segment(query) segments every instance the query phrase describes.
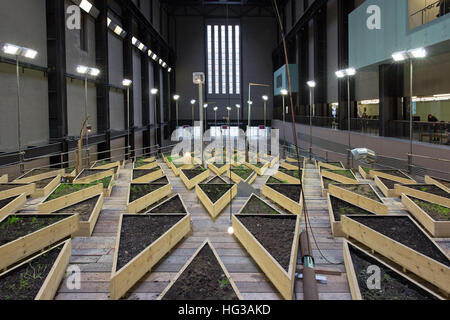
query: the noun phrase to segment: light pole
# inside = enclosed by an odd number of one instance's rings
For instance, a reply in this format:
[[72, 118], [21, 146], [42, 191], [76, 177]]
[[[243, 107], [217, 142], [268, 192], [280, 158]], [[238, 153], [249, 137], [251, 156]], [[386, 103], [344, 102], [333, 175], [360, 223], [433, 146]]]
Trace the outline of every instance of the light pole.
[[338, 78], [341, 79], [345, 77], [347, 77], [347, 86], [348, 104], [348, 108], [347, 113], [348, 111], [348, 142], [347, 161], [347, 167], [350, 167], [350, 157], [352, 148], [351, 147], [351, 105], [350, 84], [350, 77], [355, 76], [356, 74], [356, 69], [352, 68], [348, 68], [344, 70], [340, 70], [335, 73]]
[[[81, 65], [77, 67], [77, 73], [78, 73], [84, 76], [84, 80], [85, 102], [85, 117], [87, 120], [88, 116], [87, 110], [88, 104], [88, 76], [95, 78], [100, 74], [100, 70], [96, 68]], [[90, 162], [89, 143], [89, 136], [90, 130], [86, 130], [86, 139], [87, 157], [87, 161], [88, 167]], [[90, 127], [89, 123], [86, 128]]]
[[192, 99], [194, 100], [190, 100], [192, 101], [190, 102], [192, 107], [192, 127], [193, 129], [195, 125], [195, 121], [194, 116], [195, 118], [194, 109], [194, 105], [196, 104], [196, 100]]
[[157, 128], [158, 124], [157, 113], [157, 96], [159, 92], [160, 91], [156, 88], [152, 88], [150, 91], [154, 99], [154, 123], [155, 127], [154, 131], [155, 143], [156, 146], [158, 140], [157, 139]]
[[176, 104], [176, 127], [178, 131], [179, 123], [178, 119], [179, 117], [179, 101], [180, 97], [177, 93], [176, 95], [174, 95], [173, 99], [175, 100]]
[[240, 108], [241, 108], [240, 104], [236, 104], [237, 114], [238, 132], [239, 131], [240, 125]]
[[214, 107], [215, 119], [215, 131], [214, 135], [216, 138], [217, 128], [217, 115], [218, 107], [216, 107], [218, 106]]
[[267, 102], [269, 99], [270, 98], [266, 95], [263, 95], [262, 98], [264, 102], [264, 127], [268, 126], [267, 125]]
[[17, 104], [18, 112], [17, 110], [18, 118], [17, 116], [18, 124], [18, 145], [20, 160], [20, 170], [22, 174], [24, 170], [23, 163], [23, 158], [21, 136], [21, 132], [20, 101], [20, 74], [19, 57], [21, 56], [30, 59], [35, 59], [38, 53], [38, 52], [32, 49], [27, 48], [18, 46], [11, 44], [6, 43], [2, 45], [2, 51], [6, 54], [15, 56], [16, 60], [16, 74], [17, 96]]
[[313, 143], [312, 132], [312, 123], [313, 111], [312, 113], [313, 107], [313, 91], [316, 86], [316, 82], [313, 80], [307, 82], [310, 92], [310, 140], [309, 157], [311, 161], [312, 159], [312, 147]]
[[407, 51], [397, 52], [392, 55], [395, 62], [401, 62], [409, 59], [410, 69], [410, 98], [409, 119], [410, 141], [410, 153], [408, 157], [409, 172], [412, 173], [413, 147], [413, 59], [424, 59], [427, 55], [427, 51], [423, 48], [414, 49]]
[[288, 90], [284, 89], [281, 90], [281, 91], [283, 107], [283, 151], [285, 156], [286, 154], [286, 135], [285, 120], [287, 111], [286, 109], [285, 102], [285, 98], [288, 94]]
[[128, 79], [124, 79], [122, 82], [123, 86], [126, 87], [127, 93], [127, 140], [128, 144], [127, 149], [127, 158], [129, 158], [130, 154], [130, 87], [132, 83], [132, 81]]
[[204, 111], [204, 119], [205, 117], [204, 124], [204, 129], [206, 132], [207, 126], [207, 113], [208, 103], [206, 103], [203, 105]]

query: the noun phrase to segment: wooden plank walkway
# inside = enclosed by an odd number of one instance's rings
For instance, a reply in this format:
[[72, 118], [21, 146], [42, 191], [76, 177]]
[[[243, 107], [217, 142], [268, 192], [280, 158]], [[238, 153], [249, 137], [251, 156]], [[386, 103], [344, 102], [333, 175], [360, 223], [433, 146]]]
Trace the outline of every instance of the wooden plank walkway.
[[[237, 214], [247, 198], [235, 198], [231, 207], [227, 207], [216, 221], [212, 221], [209, 215], [197, 198], [194, 191], [188, 191], [183, 184], [164, 163], [159, 162], [172, 185], [174, 193], [180, 194], [192, 216], [194, 233], [185, 239], [133, 288], [125, 298], [133, 300], [155, 300], [186, 262], [206, 238], [210, 239], [245, 299], [255, 300], [280, 300], [281, 296], [240, 244], [235, 237], [228, 234], [227, 230], [230, 225], [230, 209]], [[65, 279], [61, 284], [55, 299], [60, 300], [102, 300], [109, 299], [109, 281], [112, 267], [119, 216], [125, 212], [127, 189], [131, 179], [132, 165], [128, 163], [120, 174], [110, 198], [105, 199], [104, 205], [92, 237], [73, 239], [70, 265], [77, 265], [81, 271], [81, 290], [68, 290]], [[334, 238], [331, 233], [331, 228], [328, 215], [326, 198], [322, 197], [318, 170], [313, 165], [307, 164], [304, 184], [306, 203], [313, 232], [317, 243], [311, 239], [314, 258], [318, 269], [332, 271], [334, 275], [327, 274], [327, 284], [318, 283], [319, 299], [331, 299], [346, 300], [351, 299], [350, 291], [347, 281], [342, 253], [342, 239]], [[406, 213], [399, 199], [384, 199], [388, 205], [391, 213]], [[43, 199], [32, 199], [22, 212], [36, 212], [38, 203]], [[303, 300], [302, 280], [296, 280], [295, 288], [296, 299]], [[253, 186], [258, 194], [267, 177], [258, 177]], [[443, 239], [437, 239], [445, 250], [450, 251], [450, 241]], [[297, 266], [301, 268], [300, 257]], [[306, 228], [303, 221], [302, 228]], [[321, 251], [326, 259], [320, 255]]]

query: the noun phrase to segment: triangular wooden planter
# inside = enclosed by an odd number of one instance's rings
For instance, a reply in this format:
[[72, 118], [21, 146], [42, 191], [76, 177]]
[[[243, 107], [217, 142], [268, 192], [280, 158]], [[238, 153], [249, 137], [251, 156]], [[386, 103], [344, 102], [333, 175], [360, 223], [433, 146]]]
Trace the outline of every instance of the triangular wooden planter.
[[[293, 214], [302, 215], [303, 209], [303, 188], [300, 195], [300, 201], [296, 202], [286, 196], [282, 194], [270, 187], [272, 185], [262, 185], [262, 195], [269, 199], [281, 207]], [[295, 186], [291, 184], [285, 186]], [[302, 186], [300, 185], [294, 185], [297, 186]]]
[[[113, 169], [83, 169], [80, 173], [73, 181], [75, 183], [80, 184], [84, 184], [89, 183], [103, 179], [103, 178], [115, 175], [115, 170]], [[89, 175], [84, 175], [87, 174]]]
[[156, 157], [154, 156], [145, 158], [141, 157], [138, 157], [136, 160], [142, 159], [142, 161], [147, 163], [151, 163], [156, 161]]
[[429, 184], [433, 184], [445, 190], [450, 193], [450, 181], [444, 179], [436, 178], [428, 176], [425, 176], [425, 183]]
[[245, 162], [245, 165], [250, 168], [252, 169], [260, 176], [264, 175], [264, 174], [269, 168], [271, 163], [267, 161], [260, 159], [260, 162], [258, 162], [264, 165], [261, 167], [259, 167], [251, 163]]
[[[447, 196], [445, 197], [437, 195], [427, 192], [411, 188], [407, 185], [395, 184], [395, 190], [398, 195], [405, 194], [411, 196], [434, 203], [439, 204], [446, 207], [450, 207], [450, 193], [447, 192]], [[429, 185], [422, 184], [413, 186], [420, 186], [432, 188], [438, 188], [446, 193], [446, 191], [433, 184]]]
[[218, 200], [214, 203], [212, 202], [205, 192], [201, 189], [200, 185], [196, 185], [196, 194], [199, 199], [210, 215], [212, 219], [216, 219], [227, 205], [236, 197], [237, 193], [237, 185], [233, 183], [233, 186]]
[[[158, 166], [151, 169], [134, 169], [132, 173], [132, 179], [131, 183], [149, 183], [153, 181], [157, 180], [163, 177], [164, 173], [161, 167], [159, 166]], [[134, 172], [136, 172], [155, 169], [156, 168], [158, 168], [158, 170], [152, 171], [138, 178], [134, 179]]]
[[[97, 160], [99, 161], [95, 161], [91, 167], [91, 168], [96, 169], [111, 169], [117, 167], [119, 167], [119, 169], [124, 167], [125, 161], [120, 161], [102, 160]], [[107, 162], [104, 164], [100, 164], [104, 161]]]
[[[355, 245], [345, 240], [343, 241], [343, 253], [346, 272], [349, 285], [353, 301], [354, 300], [365, 300], [361, 292], [357, 276], [358, 272], [354, 266], [351, 250], [358, 252], [363, 255], [381, 269], [383, 269], [395, 275], [395, 279], [390, 281], [399, 281], [403, 284], [418, 291], [423, 295], [429, 295], [430, 300], [431, 299], [443, 300], [443, 298], [437, 295], [411, 278], [399, 272], [379, 259]], [[362, 270], [358, 271], [362, 273]]]
[[[123, 219], [129, 215], [121, 215], [119, 222], [118, 235], [117, 233], [113, 266], [111, 275], [110, 286], [110, 299], [114, 300], [118, 300], [146, 274], [169, 252], [192, 230], [190, 214], [182, 215], [176, 214], [174, 215], [166, 214], [166, 216], [183, 216], [182, 219], [168, 230], [159, 238], [147, 247], [119, 270], [117, 270], [117, 262], [120, 245], [121, 232]], [[139, 215], [141, 216], [131, 215], [134, 217], [146, 218], [149, 215]], [[163, 216], [161, 215], [152, 215], [155, 216]]]
[[[265, 248], [244, 225], [239, 219], [239, 215], [232, 215], [232, 223], [234, 230], [234, 234], [250, 255], [281, 294], [284, 299], [292, 301], [294, 289], [295, 276], [297, 261], [298, 248], [300, 233], [300, 216], [296, 217], [295, 233], [293, 237], [292, 247], [289, 266], [289, 270], [287, 271], [281, 266]], [[269, 217], [275, 219], [292, 219], [292, 216], [282, 215], [257, 215], [260, 217]]]
[[347, 190], [342, 187], [338, 185], [329, 185], [329, 194], [330, 194], [345, 201], [364, 209], [370, 212], [377, 214], [388, 214], [388, 208], [383, 202], [381, 198], [379, 198], [372, 186], [367, 184], [363, 186], [368, 186], [374, 193], [378, 198], [381, 201], [379, 202], [351, 191]]
[[[424, 210], [413, 201], [408, 195], [402, 194], [401, 199], [402, 197], [402, 202], [408, 210], [420, 223], [433, 237], [438, 238], [450, 238], [450, 221], [437, 221]], [[420, 201], [425, 201], [424, 199]]]
[[149, 162], [141, 166], [137, 167], [137, 162], [134, 162], [133, 167], [134, 170], [139, 170], [152, 169], [158, 166], [158, 164], [155, 160], [154, 162]]
[[[345, 237], [345, 235], [342, 230], [342, 219], [337, 221], [334, 213], [334, 209], [335, 209], [332, 204], [332, 199], [333, 195], [327, 194], [327, 200], [329, 216], [331, 225], [332, 233], [334, 237]], [[362, 208], [357, 205], [353, 204], [341, 199], [338, 199], [345, 202], [346, 202], [350, 205], [357, 207], [371, 214], [370, 212]]]
[[[66, 216], [68, 217], [48, 226], [28, 234], [15, 240], [0, 246], [0, 270], [2, 270], [59, 241], [76, 233], [79, 225], [79, 216], [75, 214], [68, 215], [60, 214], [45, 215], [37, 214], [20, 214], [20, 217], [25, 217], [29, 216], [38, 218], [43, 217], [47, 218], [50, 216]], [[0, 220], [0, 223], [7, 220], [9, 216], [15, 216], [13, 215], [9, 215]]]
[[[221, 260], [215, 249], [208, 238], [194, 254], [183, 267], [178, 273], [168, 286], [161, 294], [158, 298], [158, 300], [163, 300], [165, 296], [171, 289], [184, 272], [191, 264], [205, 246], [209, 246], [222, 269], [224, 274], [228, 280], [234, 291], [239, 300], [243, 300], [243, 298], [225, 266]], [[193, 283], [192, 286], [193, 290], [195, 290], [197, 283]]]
[[210, 171], [209, 169], [205, 170], [205, 171], [191, 179], [190, 179], [185, 175], [184, 170], [180, 170], [180, 178], [183, 182], [187, 189], [190, 190], [194, 188], [197, 184], [201, 183], [206, 180], [210, 177]]
[[333, 180], [338, 181], [344, 184], [357, 184], [360, 182], [359, 181], [356, 177], [351, 170], [344, 169], [336, 170], [334, 171], [342, 171], [344, 170], [350, 172], [353, 178], [346, 177], [342, 175], [332, 171], [328, 171], [331, 170], [326, 168], [321, 168], [320, 171], [320, 175], [322, 176]]
[[65, 214], [70, 213], [64, 211], [69, 209], [69, 208], [87, 200], [89, 200], [95, 197], [99, 197], [98, 198], [94, 207], [90, 214], [89, 219], [85, 221], [81, 219], [81, 215], [79, 221], [79, 227], [77, 232], [72, 236], [77, 237], [90, 237], [94, 229], [103, 206], [104, 200], [105, 197], [103, 193], [87, 199], [84, 199], [79, 202], [69, 206], [59, 209], [57, 213], [60, 214]]
[[358, 166], [358, 171], [363, 178], [367, 180], [372, 179], [371, 174], [370, 176], [370, 171], [373, 169], [369, 168], [370, 169], [369, 172], [367, 172], [363, 169], [366, 168], [362, 166]]
[[13, 181], [15, 183], [30, 183], [41, 180], [62, 175], [65, 173], [65, 169], [33, 169], [24, 174]]
[[217, 175], [220, 176], [227, 172], [230, 168], [231, 166], [229, 163], [225, 164], [221, 167], [217, 167], [214, 163], [209, 163], [208, 166], [209, 169]]
[[328, 179], [333, 181], [335, 185], [336, 184], [338, 184], [342, 183], [331, 179], [320, 176], [322, 192], [322, 196], [325, 197], [326, 197], [329, 191], [329, 185], [332, 183], [330, 183], [327, 185], [325, 185], [325, 180], [323, 179]]
[[[254, 170], [252, 173], [249, 177], [245, 180], [240, 176], [233, 171], [235, 169], [231, 169], [228, 173], [227, 175], [234, 183], [238, 184], [242, 182], [244, 182], [250, 185], [251, 184], [256, 180], [257, 176], [256, 172]], [[230, 176], [231, 173], [231, 178]], [[250, 168], [249, 170], [251, 170]]]
[[[399, 196], [395, 190], [395, 184], [398, 184], [398, 182], [384, 178], [377, 176], [375, 176], [374, 180], [376, 185], [387, 198], [395, 198]], [[387, 180], [393, 183], [384, 182]]]
[[[416, 181], [404, 173], [400, 170], [386, 170], [374, 169], [370, 171], [370, 175], [373, 179], [376, 176], [382, 177], [390, 180], [397, 181], [400, 183], [405, 184], [414, 184], [417, 182]], [[404, 177], [400, 177], [392, 174], [393, 171], [401, 172], [402, 176]]]
[[[284, 168], [288, 170], [298, 170], [298, 160], [292, 161], [285, 160], [285, 161], [281, 163], [280, 167]], [[306, 165], [306, 160], [304, 157], [300, 162], [301, 168], [299, 169], [304, 169]]]
[[[35, 192], [31, 195], [32, 198], [39, 197], [47, 197], [61, 182], [61, 177], [59, 174], [58, 176], [49, 178], [33, 182], [36, 184], [36, 188]], [[46, 180], [50, 181], [46, 183], [41, 185], [41, 183], [45, 180]]]
[[[54, 246], [36, 256], [32, 257], [30, 260], [25, 261], [0, 275], [0, 283], [7, 277], [14, 274], [15, 272], [19, 272], [22, 267], [26, 267], [28, 264], [38, 260], [41, 256], [46, 254], [62, 246], [62, 248], [57, 257], [38, 292], [34, 299], [35, 300], [53, 300], [54, 297], [64, 277], [70, 259], [71, 253], [71, 240], [69, 239], [64, 242]], [[14, 296], [14, 291], [10, 293]]]
[[17, 195], [24, 194], [28, 197], [35, 193], [36, 189], [36, 184], [34, 183], [27, 184], [17, 183], [3, 183], [5, 184], [0, 184], [0, 186], [6, 186], [9, 188], [0, 192], [0, 198], [3, 198], [1, 199], [12, 197]]
[[[290, 184], [302, 184], [304, 180], [305, 170], [301, 169], [301, 170], [296, 169], [294, 170], [287, 169], [283, 168], [285, 169], [279, 169], [273, 176], [273, 177], [282, 181], [286, 181]], [[298, 179], [291, 175], [282, 171], [286, 171], [290, 173], [294, 172], [299, 171], [300, 179]]]
[[[97, 180], [93, 180], [90, 182], [86, 182], [87, 183], [91, 183], [95, 181], [99, 181], [104, 179], [110, 177], [110, 181], [108, 185], [105, 188], [105, 186], [102, 182], [103, 186], [103, 193], [105, 197], [106, 198], [110, 197], [112, 190], [115, 184], [115, 175], [113, 174], [110, 176], [102, 177], [101, 179]], [[80, 182], [80, 180], [75, 180], [74, 179], [73, 184], [84, 184], [85, 182]], [[88, 176], [87, 178], [89, 178]]]
[[177, 199], [181, 202], [183, 209], [181, 212], [165, 212], [163, 213], [174, 214], [188, 214], [189, 212], [180, 194], [177, 194], [173, 196], [159, 204], [154, 207], [144, 214], [156, 214], [155, 210], [156, 211], [160, 211], [159, 209], [163, 207], [167, 204]]
[[[212, 177], [205, 182], [205, 184], [229, 184], [230, 182], [231, 181], [227, 181], [222, 177], [217, 175]], [[219, 182], [216, 182], [217, 181]]]
[[2, 219], [7, 215], [15, 213], [21, 209], [25, 204], [27, 200], [27, 198], [25, 194], [20, 194], [22, 195], [17, 195], [9, 198], [1, 199], [0, 198], [0, 202], [2, 200], [10, 199], [10, 200], [7, 204], [2, 207], [0, 207], [0, 219]]
[[103, 193], [103, 184], [97, 184], [97, 185], [83, 189], [79, 191], [57, 198], [53, 200], [47, 201], [52, 194], [60, 185], [56, 187], [48, 197], [41, 202], [38, 206], [38, 212], [45, 213], [54, 212], [58, 210], [77, 203], [84, 200]]
[[8, 181], [8, 174], [3, 174], [5, 175], [0, 176], [0, 183], [7, 183]]
[[247, 214], [251, 214], [244, 212], [244, 211], [246, 207], [251, 200], [252, 198], [256, 198], [258, 200], [262, 202], [268, 207], [273, 210], [277, 212], [277, 214], [282, 214], [279, 210], [275, 208], [270, 204], [266, 201], [261, 198], [260, 197], [253, 193], [246, 201], [240, 210], [238, 214], [240, 215]]
[[147, 194], [144, 196], [130, 203], [129, 201], [130, 197], [131, 187], [133, 185], [150, 185], [148, 184], [130, 184], [128, 189], [127, 202], [127, 213], [138, 213], [164, 198], [172, 194], [172, 187], [170, 183], [162, 186], [156, 190]]
[[402, 215], [392, 215], [388, 216], [378, 216], [370, 217], [364, 216], [360, 217], [356, 216], [350, 217], [342, 216], [342, 229], [348, 238], [352, 238], [371, 248], [374, 251], [382, 255], [425, 280], [436, 286], [448, 295], [450, 292], [450, 267], [410, 248], [405, 245], [382, 234], [367, 226], [362, 223], [355, 220], [363, 218], [368, 219], [386, 219], [397, 218], [408, 219], [423, 235], [435, 249], [448, 259], [447, 255], [422, 229], [415, 221], [408, 216]]
[[332, 170], [345, 170], [345, 167], [342, 162], [322, 162], [318, 161], [317, 164], [318, 167], [320, 171], [321, 169], [322, 168], [326, 168]]

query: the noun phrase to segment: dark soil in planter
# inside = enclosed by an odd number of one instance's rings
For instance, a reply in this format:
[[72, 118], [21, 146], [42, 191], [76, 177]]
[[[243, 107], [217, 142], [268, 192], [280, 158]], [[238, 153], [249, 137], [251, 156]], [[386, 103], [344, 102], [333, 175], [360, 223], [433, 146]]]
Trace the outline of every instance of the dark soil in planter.
[[133, 180], [158, 171], [162, 169], [159, 166], [152, 169], [145, 169], [133, 170]]
[[147, 212], [153, 214], [156, 213], [166, 214], [177, 213], [187, 213], [185, 207], [184, 207], [179, 195], [178, 195], [165, 202], [164, 201], [166, 200], [161, 200], [165, 203], [160, 204], [155, 207], [151, 211]]
[[4, 191], [9, 190], [16, 188], [25, 186], [27, 184], [14, 184], [10, 183], [8, 184], [0, 184], [0, 191]]
[[38, 189], [42, 189], [44, 188], [55, 179], [55, 177], [51, 177], [51, 178], [46, 179], [34, 182], [32, 182], [36, 184], [36, 188]]
[[403, 186], [420, 191], [432, 194], [438, 196], [442, 197], [447, 198], [449, 197], [449, 193], [442, 189], [437, 186], [433, 185], [424, 185], [426, 184], [420, 185], [406, 185], [402, 184], [402, 186]]
[[339, 184], [335, 186], [357, 194], [378, 202], [383, 203], [381, 200], [372, 188], [367, 184], [357, 184], [353, 185], [343, 184]]
[[324, 188], [325, 189], [329, 190], [329, 185], [332, 184], [334, 185], [341, 184], [340, 182], [324, 177], [322, 177]]
[[17, 300], [30, 301], [35, 299], [58, 257], [64, 245], [62, 244], [47, 252], [9, 273], [1, 277], [0, 278], [0, 300]]
[[211, 201], [212, 203], [216, 203], [223, 196], [233, 187], [233, 184], [199, 184], [199, 186], [205, 193]]
[[399, 170], [376, 170], [375, 168], [375, 171], [388, 174], [394, 176], [402, 178], [410, 179], [410, 177], [409, 177], [401, 171]]
[[103, 184], [103, 188], [106, 189], [108, 189], [112, 179], [112, 176], [108, 176], [110, 177], [106, 177], [100, 180], [94, 181], [93, 184]]
[[255, 172], [253, 170], [248, 168], [244, 166], [240, 166], [230, 170], [232, 171], [232, 172], [240, 177], [245, 181]]
[[[376, 260], [350, 245], [349, 244], [349, 249], [358, 283], [363, 300], [436, 300], [437, 298], [388, 268], [382, 265]], [[368, 278], [373, 274], [367, 272], [367, 268], [374, 265], [378, 266], [381, 270], [381, 277], [380, 290], [374, 289], [368, 289], [367, 284]]]
[[330, 198], [333, 211], [333, 214], [336, 221], [341, 221], [341, 216], [346, 215], [344, 216], [361, 215], [374, 215], [374, 214], [357, 206], [356, 206], [345, 201], [330, 195]]
[[280, 212], [279, 212], [268, 205], [263, 201], [254, 195], [252, 195], [250, 199], [240, 213], [245, 214], [280, 214]]
[[288, 181], [279, 180], [279, 179], [272, 177], [270, 177], [266, 182], [266, 184], [288, 184]]
[[214, 166], [219, 169], [226, 165], [225, 161], [224, 163], [218, 164], [220, 163], [213, 163]]
[[189, 265], [163, 297], [163, 300], [215, 300], [220, 301], [235, 300], [239, 299], [212, 250], [207, 243], [195, 257]]
[[198, 176], [206, 171], [206, 169], [197, 167], [198, 168], [187, 170], [182, 170], [183, 174], [189, 179], [187, 180], [191, 180]]
[[70, 216], [64, 215], [35, 215], [31, 216], [27, 215], [26, 216], [18, 215], [12, 215], [7, 218], [0, 223], [0, 246], [4, 245], [17, 239], [44, 228], [50, 225], [60, 221], [69, 217]]
[[78, 179], [84, 178], [87, 177], [100, 173], [106, 172], [112, 170], [110, 169], [84, 169], [80, 174], [78, 177]]
[[299, 203], [301, 199], [302, 185], [284, 184], [274, 184], [270, 185], [266, 185], [269, 187], [280, 193], [285, 196], [297, 203]]
[[41, 174], [52, 172], [57, 170], [59, 169], [47, 168], [43, 168], [39, 169], [36, 169], [32, 170], [24, 175], [19, 178], [21, 179], [31, 177]]
[[120, 239], [120, 244], [118, 250], [118, 254], [116, 271], [118, 271], [122, 268], [140, 253], [167, 232], [171, 228], [181, 220], [184, 216], [143, 215], [142, 215], [127, 215], [123, 216]]
[[283, 168], [279, 168], [279, 171], [290, 176], [300, 180], [301, 179], [302, 171], [303, 170], [290, 170]]
[[410, 197], [412, 201], [428, 214], [436, 221], [450, 221], [450, 208], [445, 207], [437, 204], [426, 201], [412, 197]]
[[77, 214], [78, 212], [80, 221], [88, 221], [91, 216], [92, 212], [94, 209], [100, 196], [100, 195], [94, 197], [78, 203], [69, 207], [64, 208], [56, 212], [57, 213], [68, 213]]
[[412, 249], [449, 267], [450, 267], [450, 262], [446, 257], [426, 236], [409, 218], [408, 216], [401, 217], [393, 216], [383, 216], [385, 217], [378, 216], [374, 217], [350, 217], [354, 220], [388, 237]]
[[287, 216], [275, 215], [271, 217], [265, 216], [248, 216], [244, 215], [237, 218], [248, 230], [263, 246], [281, 266], [284, 270], [289, 271], [289, 267], [297, 218], [296, 216]]
[[395, 185], [400, 183], [398, 182], [384, 178], [378, 176], [378, 178], [388, 189], [393, 190], [395, 189]]
[[432, 178], [435, 180], [448, 188], [450, 188], [450, 181], [445, 180], [437, 178]]
[[9, 198], [3, 199], [1, 199], [0, 202], [0, 209], [1, 209], [7, 205], [12, 201], [16, 199], [19, 196], [14, 196]]
[[64, 196], [95, 186], [102, 182], [91, 182], [93, 183], [85, 184], [60, 184], [52, 193], [46, 200], [45, 202], [51, 201]]
[[104, 160], [102, 161], [98, 161], [94, 166], [94, 168], [110, 164], [116, 163], [118, 161]]
[[372, 169], [373, 168], [367, 167], [361, 166], [361, 167], [366, 174], [369, 174]]
[[140, 158], [138, 159], [137, 160], [135, 164], [135, 168], [139, 168], [152, 163], [144, 161], [144, 158]]
[[130, 189], [129, 203], [131, 203], [155, 191], [163, 187], [165, 185], [161, 184], [131, 184]]
[[351, 170], [331, 170], [327, 168], [322, 168], [322, 171], [327, 171], [343, 176], [347, 178], [353, 179], [353, 180], [357, 181], [354, 176]]
[[343, 163], [337, 162], [323, 162], [326, 164], [332, 165], [338, 167], [340, 167], [344, 169], [346, 168], [341, 164]]
[[163, 177], [157, 180], [150, 182], [153, 184], [161, 184], [165, 185], [169, 184], [169, 182], [166, 176]]
[[[294, 166], [299, 167], [299, 165], [297, 161], [286, 161], [286, 165], [287, 164]], [[300, 168], [303, 168], [304, 167], [304, 163], [302, 160], [300, 163]]]
[[207, 184], [227, 184], [223, 179], [217, 176], [216, 177], [210, 180]]

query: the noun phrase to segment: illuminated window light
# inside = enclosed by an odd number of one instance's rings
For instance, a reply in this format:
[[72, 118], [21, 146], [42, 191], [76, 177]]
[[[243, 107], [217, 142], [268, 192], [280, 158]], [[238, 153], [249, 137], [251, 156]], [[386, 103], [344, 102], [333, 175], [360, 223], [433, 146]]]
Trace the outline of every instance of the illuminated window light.
[[4, 44], [2, 48], [2, 51], [7, 54], [14, 55], [18, 55], [20, 52], [21, 51], [21, 47], [15, 45], [9, 44]]
[[99, 75], [100, 74], [100, 70], [96, 68], [90, 68], [89, 73], [90, 75], [95, 77]]
[[414, 49], [409, 51], [413, 58], [425, 58], [427, 55], [427, 51], [423, 48], [417, 48], [419, 49]]
[[316, 87], [316, 83], [313, 79], [312, 81], [308, 81], [307, 84], [310, 88], [315, 88]]
[[394, 60], [394, 61], [398, 62], [403, 61], [407, 59], [407, 55], [406, 52], [397, 52], [393, 54], [392, 57]]
[[124, 79], [122, 82], [123, 86], [128, 87], [132, 84], [132, 81], [128, 79]]
[[90, 2], [86, 0], [82, 0], [79, 6], [79, 7], [85, 11], [85, 12], [90, 13], [91, 10], [93, 6]]

